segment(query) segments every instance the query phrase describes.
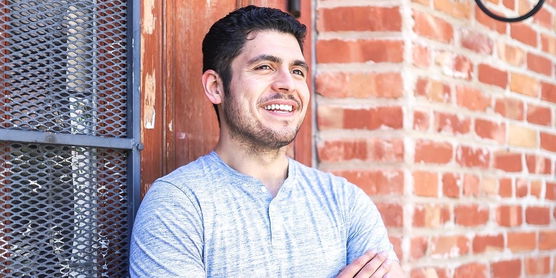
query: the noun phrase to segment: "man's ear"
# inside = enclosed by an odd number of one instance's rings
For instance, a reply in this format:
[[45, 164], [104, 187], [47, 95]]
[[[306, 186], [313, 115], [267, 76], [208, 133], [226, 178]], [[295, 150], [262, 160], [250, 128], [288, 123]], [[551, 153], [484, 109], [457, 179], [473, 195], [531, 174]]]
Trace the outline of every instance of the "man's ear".
[[208, 69], [204, 72], [202, 76], [202, 82], [204, 89], [204, 91], [208, 99], [214, 104], [220, 104], [224, 96], [223, 87], [222, 81], [218, 74], [213, 70]]

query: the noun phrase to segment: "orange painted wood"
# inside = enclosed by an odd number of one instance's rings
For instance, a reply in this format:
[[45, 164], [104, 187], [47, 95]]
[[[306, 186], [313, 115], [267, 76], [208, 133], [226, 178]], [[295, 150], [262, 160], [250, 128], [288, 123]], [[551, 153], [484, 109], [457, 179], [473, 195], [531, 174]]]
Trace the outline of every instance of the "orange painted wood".
[[[287, 10], [287, 0], [236, 0], [188, 1], [174, 0], [162, 1], [146, 0], [142, 7], [142, 59], [141, 82], [142, 104], [142, 141], [145, 147], [141, 154], [142, 172], [142, 193], [144, 194], [152, 182], [157, 178], [187, 163], [212, 150], [218, 139], [218, 124], [212, 105], [205, 97], [201, 83], [202, 65], [202, 57], [201, 46], [202, 40], [212, 23], [238, 7], [252, 4], [262, 6], [269, 6]], [[294, 145], [293, 152], [296, 159], [311, 166], [312, 156], [312, 138], [311, 105]], [[303, 1], [301, 21], [311, 29], [311, 1]], [[311, 39], [309, 30], [305, 45], [306, 61], [311, 62]]]

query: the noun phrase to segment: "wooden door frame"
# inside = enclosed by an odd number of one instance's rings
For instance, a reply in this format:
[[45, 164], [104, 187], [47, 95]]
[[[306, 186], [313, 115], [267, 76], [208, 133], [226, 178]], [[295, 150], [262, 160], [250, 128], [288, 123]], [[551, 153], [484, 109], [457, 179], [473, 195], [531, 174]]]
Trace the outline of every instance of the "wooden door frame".
[[[165, 13], [165, 1], [145, 0], [141, 6], [141, 36], [140, 40], [141, 48], [141, 82], [141, 141], [145, 147], [141, 153], [141, 196], [144, 196], [150, 185], [155, 179], [169, 173], [176, 166], [168, 162], [168, 148], [169, 132], [166, 126], [168, 114], [168, 93], [165, 85], [167, 80], [165, 41], [167, 17]], [[313, 107], [314, 98], [313, 87], [314, 81], [311, 77], [308, 83], [311, 92], [312, 99], [309, 105], [305, 119], [293, 144], [294, 156], [297, 161], [309, 166], [313, 164]], [[304, 50], [307, 62], [313, 67], [312, 51], [313, 45], [312, 32], [313, 28], [312, 17], [312, 1], [301, 1], [301, 15], [300, 20], [309, 28], [305, 39]], [[245, 1], [237, 0], [237, 5], [244, 5]]]

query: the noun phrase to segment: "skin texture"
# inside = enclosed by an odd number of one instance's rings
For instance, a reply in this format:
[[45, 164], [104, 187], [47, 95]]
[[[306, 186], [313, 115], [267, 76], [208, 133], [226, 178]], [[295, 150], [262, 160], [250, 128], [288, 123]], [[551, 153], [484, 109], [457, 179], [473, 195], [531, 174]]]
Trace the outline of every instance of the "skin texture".
[[[274, 197], [287, 177], [288, 163], [286, 153], [287, 145], [293, 141], [305, 116], [310, 99], [310, 92], [307, 84], [308, 68], [298, 43], [293, 35], [274, 31], [255, 31], [250, 34], [241, 52], [231, 63], [232, 77], [228, 92], [224, 92], [224, 86], [218, 73], [212, 70], [205, 71], [202, 80], [206, 96], [213, 104], [217, 104], [221, 123], [220, 136], [215, 151], [226, 164], [238, 171], [256, 178], [261, 181]], [[341, 271], [337, 277], [404, 277], [398, 262], [385, 261], [385, 256], [369, 251]], [[293, 111], [270, 111], [264, 108], [270, 105], [289, 105]]]

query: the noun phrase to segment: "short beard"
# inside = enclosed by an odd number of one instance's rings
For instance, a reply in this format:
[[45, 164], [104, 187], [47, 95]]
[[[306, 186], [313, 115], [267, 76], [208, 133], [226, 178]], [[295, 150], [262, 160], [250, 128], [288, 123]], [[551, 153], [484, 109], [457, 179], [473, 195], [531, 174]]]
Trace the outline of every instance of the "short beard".
[[293, 142], [300, 128], [301, 122], [297, 126], [293, 135], [291, 136], [282, 136], [274, 131], [263, 127], [259, 122], [247, 122], [240, 117], [241, 113], [237, 106], [233, 105], [234, 101], [229, 91], [224, 94], [224, 96], [226, 105], [223, 105], [224, 120], [227, 124], [230, 130], [230, 136], [241, 144], [247, 147], [248, 150], [254, 153], [269, 152], [274, 152]]

